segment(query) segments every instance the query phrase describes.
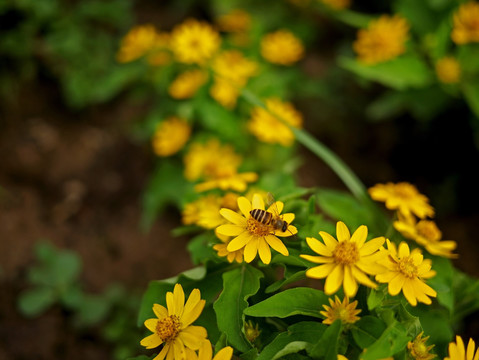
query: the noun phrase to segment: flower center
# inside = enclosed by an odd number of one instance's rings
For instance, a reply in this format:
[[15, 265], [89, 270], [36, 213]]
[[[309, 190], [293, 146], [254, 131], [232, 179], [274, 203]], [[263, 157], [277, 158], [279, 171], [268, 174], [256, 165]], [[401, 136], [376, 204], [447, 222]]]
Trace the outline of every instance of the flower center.
[[399, 260], [398, 264], [398, 268], [401, 273], [408, 278], [412, 279], [413, 278], [417, 277], [418, 271], [416, 265], [415, 266], [411, 256], [407, 256]]
[[168, 342], [174, 340], [180, 332], [180, 328], [181, 324], [179, 320], [179, 317], [175, 315], [171, 315], [159, 321], [158, 322], [156, 328], [156, 334], [160, 337], [163, 342]]
[[394, 191], [395, 191], [396, 195], [401, 198], [406, 199], [412, 198], [414, 195], [414, 191], [410, 184], [397, 184]]
[[416, 226], [418, 233], [425, 238], [431, 241], [439, 241], [441, 237], [441, 233], [434, 222], [432, 221], [424, 220], [420, 220]]
[[338, 243], [338, 244], [333, 252], [333, 256], [337, 263], [348, 265], [356, 263], [359, 259], [359, 252], [356, 243], [348, 241], [343, 241]]
[[265, 236], [271, 234], [271, 227], [268, 225], [263, 224], [257, 221], [257, 220], [250, 216], [247, 221], [246, 227], [248, 231], [252, 234], [256, 236]]

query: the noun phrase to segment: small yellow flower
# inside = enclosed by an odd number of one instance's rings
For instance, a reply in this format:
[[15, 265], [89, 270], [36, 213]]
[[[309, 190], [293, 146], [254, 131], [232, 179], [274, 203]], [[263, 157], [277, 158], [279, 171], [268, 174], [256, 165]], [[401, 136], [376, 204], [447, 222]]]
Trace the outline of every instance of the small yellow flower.
[[[297, 233], [297, 228], [290, 224], [296, 216], [292, 213], [288, 213], [281, 215], [282, 220], [288, 224], [286, 231], [278, 230], [271, 224], [265, 224], [256, 220], [250, 213], [254, 209], [266, 210], [263, 199], [259, 194], [255, 194], [251, 202], [245, 197], [238, 197], [238, 206], [243, 216], [229, 209], [221, 209], [220, 212], [223, 217], [232, 223], [219, 226], [216, 231], [222, 235], [234, 237], [228, 245], [227, 250], [231, 252], [244, 249], [244, 260], [249, 263], [254, 260], [258, 252], [261, 259], [264, 264], [269, 264], [271, 260], [271, 252], [270, 247], [285, 256], [289, 255], [288, 249], [277, 236], [285, 237], [293, 235]], [[284, 206], [282, 202], [277, 201], [270, 206], [267, 210], [271, 215], [276, 208], [279, 216]]]
[[432, 263], [430, 259], [424, 259], [420, 249], [417, 248], [410, 252], [409, 246], [405, 242], [401, 242], [398, 248], [391, 242], [387, 239], [387, 244], [388, 250], [383, 250], [384, 254], [383, 258], [378, 262], [388, 270], [375, 276], [376, 280], [382, 283], [388, 283], [388, 291], [390, 295], [394, 296], [398, 295], [401, 290], [409, 303], [413, 306], [416, 306], [418, 301], [428, 305], [432, 303], [429, 297], [436, 297], [436, 291], [426, 284], [423, 280], [434, 277], [436, 272], [431, 269]]
[[139, 25], [132, 28], [124, 37], [121, 41], [120, 49], [117, 55], [117, 61], [121, 63], [125, 63], [133, 61], [145, 55], [155, 47], [157, 40], [157, 33], [154, 26], [150, 24], [146, 24], [144, 25]]
[[176, 284], [173, 292], [168, 292], [166, 295], [167, 308], [158, 304], [154, 304], [153, 310], [157, 318], [148, 319], [143, 324], [153, 333], [142, 340], [140, 344], [148, 349], [152, 349], [164, 344], [162, 350], [153, 360], [174, 359], [186, 359], [188, 354], [192, 354], [193, 351], [200, 349], [207, 336], [207, 332], [204, 327], [190, 325], [200, 316], [206, 301], [201, 299], [200, 289], [193, 289], [185, 304], [185, 295], [181, 284]]
[[217, 252], [218, 257], [226, 257], [228, 262], [231, 263], [235, 261], [242, 264], [244, 255], [244, 247], [238, 250], [232, 251], [228, 251], [227, 247], [231, 241], [231, 237], [223, 235], [218, 233], [217, 229], [215, 229], [215, 235], [220, 239], [222, 243], [213, 245], [213, 249]]
[[413, 342], [409, 341], [407, 347], [412, 358], [416, 360], [430, 360], [436, 357], [436, 354], [431, 354], [430, 351], [435, 345], [426, 346], [426, 342], [429, 338], [429, 336], [423, 338], [423, 332], [421, 332], [414, 340]]
[[236, 105], [240, 92], [239, 88], [233, 85], [228, 81], [221, 79], [215, 79], [215, 81], [210, 88], [210, 94], [212, 98], [216, 100], [219, 104], [228, 109], [233, 109]]
[[412, 213], [422, 219], [434, 216], [434, 208], [429, 203], [429, 199], [418, 191], [414, 185], [406, 182], [401, 182], [396, 184], [389, 182], [385, 184], [378, 184], [368, 189], [368, 191], [372, 199], [378, 201], [385, 202], [385, 206], [390, 210], [397, 210], [405, 216], [411, 216]]
[[168, 91], [171, 97], [175, 99], [187, 99], [193, 97], [199, 88], [206, 82], [208, 78], [208, 74], [203, 70], [197, 69], [186, 71], [177, 76], [177, 78], [169, 85]]
[[[198, 360], [230, 360], [233, 355], [233, 349], [229, 346], [222, 348], [213, 358], [213, 353], [212, 346], [211, 342], [207, 338], [202, 344], [198, 352]], [[196, 360], [196, 357], [193, 356], [186, 359]]]
[[254, 326], [251, 320], [248, 321], [244, 323], [244, 330], [245, 336], [248, 340], [250, 343], [254, 343], [259, 336], [260, 336], [261, 330], [259, 330], [259, 325], [257, 322]]
[[321, 2], [335, 10], [341, 10], [347, 8], [351, 5], [351, 0], [318, 0]]
[[430, 220], [420, 220], [418, 223], [413, 216], [406, 217], [398, 214], [399, 219], [393, 223], [394, 227], [404, 236], [415, 241], [419, 244], [425, 247], [428, 252], [434, 255], [450, 258], [455, 258], [458, 256], [452, 253], [457, 246], [456, 241], [449, 240], [441, 241], [442, 233], [438, 228], [435, 222]]
[[468, 43], [473, 42], [479, 42], [479, 3], [474, 1], [470, 1], [461, 5], [457, 11], [454, 15], [453, 20], [454, 25], [452, 30], [451, 37], [454, 42], [459, 45]]
[[182, 221], [185, 225], [196, 224], [207, 229], [212, 229], [226, 222], [224, 218], [219, 214], [219, 210], [223, 207], [231, 208], [233, 210], [237, 210], [237, 206], [230, 201], [231, 197], [237, 198], [236, 194], [229, 193], [222, 197], [215, 194], [210, 194], [202, 197], [190, 203], [186, 204], [182, 213]]
[[294, 140], [294, 134], [284, 122], [294, 127], [298, 128], [302, 128], [303, 119], [301, 114], [290, 102], [283, 102], [279, 99], [275, 98], [269, 98], [265, 100], [266, 109], [259, 107], [254, 107], [251, 112], [251, 117], [248, 123], [248, 130], [252, 133], [260, 140], [267, 143], [278, 143], [284, 146], [291, 146]]
[[327, 295], [335, 294], [342, 285], [346, 297], [354, 297], [358, 289], [358, 283], [375, 289], [377, 286], [367, 275], [375, 275], [384, 269], [376, 264], [380, 255], [379, 249], [385, 241], [385, 237], [377, 237], [366, 242], [368, 230], [365, 225], [360, 226], [351, 236], [349, 230], [343, 222], [338, 221], [336, 228], [337, 240], [329, 234], [323, 231], [319, 232], [325, 244], [314, 238], [306, 238], [308, 246], [316, 253], [321, 256], [299, 255], [304, 259], [322, 265], [311, 268], [306, 272], [306, 276], [312, 278], [321, 279], [326, 278], [324, 290]]
[[452, 84], [460, 82], [461, 72], [461, 68], [459, 62], [453, 57], [448, 56], [440, 59], [436, 63], [435, 68], [438, 79], [443, 83], [448, 84]]
[[212, 179], [207, 179], [203, 182], [199, 184], [195, 185], [195, 192], [202, 192], [214, 189], [228, 190], [232, 190], [242, 192], [246, 190], [249, 183], [257, 181], [258, 177], [256, 173], [252, 172], [248, 172], [240, 173], [233, 172], [228, 174], [224, 173], [217, 177]]
[[449, 343], [448, 352], [448, 357], [444, 358], [444, 360], [479, 360], [479, 352], [477, 348], [476, 350], [474, 339], [470, 338], [466, 350], [462, 337], [456, 335], [456, 343], [453, 342]]
[[406, 50], [405, 44], [408, 38], [409, 27], [407, 20], [397, 15], [392, 16], [384, 15], [376, 19], [371, 21], [368, 25], [367, 29], [362, 29], [358, 31], [357, 40], [354, 42], [353, 47], [358, 56], [359, 61], [369, 65], [387, 61], [395, 58], [404, 53]]
[[237, 33], [242, 32], [249, 30], [251, 23], [251, 17], [249, 13], [241, 9], [232, 9], [229, 13], [219, 16], [216, 21], [218, 27], [221, 31]]
[[286, 65], [292, 65], [304, 57], [304, 48], [302, 43], [291, 31], [284, 29], [283, 29], [267, 34], [261, 39], [261, 53], [262, 57], [273, 64]]
[[361, 318], [357, 316], [361, 311], [361, 309], [355, 309], [358, 303], [357, 299], [350, 304], [347, 296], [344, 299], [342, 303], [336, 295], [334, 302], [331, 297], [329, 300], [330, 306], [323, 305], [325, 311], [320, 311], [321, 314], [327, 318], [323, 320], [323, 323], [329, 325], [333, 323], [334, 321], [339, 319], [343, 324], [353, 324]]
[[152, 141], [153, 149], [156, 155], [164, 157], [172, 155], [181, 150], [188, 140], [191, 132], [191, 128], [187, 122], [177, 117], [171, 117], [159, 123], [153, 136]]
[[219, 34], [212, 28], [210, 24], [193, 19], [189, 19], [178, 25], [172, 30], [171, 37], [171, 48], [177, 61], [189, 64], [203, 64], [210, 59], [211, 59], [218, 49], [221, 41]]

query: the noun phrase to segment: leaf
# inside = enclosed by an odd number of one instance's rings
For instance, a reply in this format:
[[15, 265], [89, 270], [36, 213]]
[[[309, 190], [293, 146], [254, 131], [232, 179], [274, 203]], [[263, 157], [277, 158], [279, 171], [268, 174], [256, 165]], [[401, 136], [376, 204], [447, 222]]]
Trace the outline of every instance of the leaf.
[[212, 233], [205, 232], [196, 236], [189, 241], [187, 248], [191, 256], [192, 263], [196, 265], [204, 263], [209, 259], [215, 258], [216, 253], [210, 245], [215, 237]]
[[20, 312], [24, 315], [28, 317], [35, 317], [41, 314], [54, 304], [57, 299], [56, 293], [51, 287], [39, 286], [27, 290], [21, 293], [18, 299], [18, 307]]
[[361, 356], [361, 360], [376, 360], [392, 356], [405, 349], [406, 346], [411, 337], [407, 335], [407, 332], [403, 325], [402, 325], [396, 321], [386, 328], [379, 338], [379, 339], [365, 349]]
[[352, 58], [340, 57], [338, 60], [339, 65], [348, 70], [365, 79], [378, 82], [386, 86], [392, 87], [397, 90], [403, 90], [409, 88], [419, 88], [427, 86], [434, 81], [434, 75], [429, 67], [419, 58], [413, 55], [405, 55], [386, 62], [373, 65], [365, 65]]
[[368, 308], [369, 310], [373, 310], [375, 308], [380, 305], [385, 297], [385, 285], [381, 285], [376, 289], [371, 289], [371, 290], [368, 296], [367, 301]]
[[317, 322], [302, 321], [304, 322], [299, 322], [288, 327], [287, 331], [279, 334], [267, 345], [266, 345], [257, 358], [257, 360], [267, 360], [275, 358], [283, 349], [287, 348], [288, 344], [296, 342], [304, 342], [312, 344], [316, 342], [323, 334], [327, 327], [325, 324]]
[[213, 305], [217, 316], [219, 330], [225, 333], [227, 337], [227, 341], [235, 348], [242, 352], [248, 351], [251, 347], [243, 335], [244, 310], [248, 307], [247, 299], [258, 291], [260, 286], [260, 280], [263, 276], [263, 273], [251, 266], [244, 264], [241, 268], [237, 268], [229, 271], [223, 274], [223, 290], [218, 299]]
[[479, 82], [475, 81], [477, 82], [467, 82], [463, 84], [462, 90], [464, 94], [466, 100], [470, 108], [477, 118], [479, 118]]
[[320, 357], [324, 357], [325, 360], [337, 360], [337, 355], [339, 339], [341, 332], [342, 328], [342, 324], [340, 320], [336, 320], [332, 324], [328, 326], [323, 335], [313, 346], [309, 349], [308, 354], [314, 358]]
[[244, 313], [249, 316], [260, 317], [276, 317], [283, 318], [295, 315], [301, 315], [310, 316], [318, 318], [322, 318], [319, 312], [323, 304], [328, 304], [328, 298], [322, 291], [310, 288], [298, 287], [299, 288], [288, 289], [280, 292], [246, 309]]
[[97, 325], [105, 319], [109, 312], [112, 304], [105, 297], [101, 296], [93, 295], [89, 294], [85, 294], [82, 298], [80, 305], [76, 310], [75, 317], [75, 323], [80, 326], [88, 326]]
[[351, 330], [353, 338], [357, 345], [362, 349], [366, 348], [374, 343], [381, 335], [387, 327], [385, 323], [377, 317], [368, 315], [363, 317], [353, 325], [355, 326]]
[[265, 289], [265, 293], [270, 293], [274, 292], [278, 290], [282, 287], [284, 286], [306, 278], [306, 270], [301, 270], [288, 277], [284, 279], [279, 280], [270, 285]]
[[454, 306], [454, 293], [452, 290], [452, 285], [454, 273], [454, 269], [451, 260], [444, 258], [438, 257], [434, 257], [433, 262], [433, 268], [436, 272], [436, 276], [432, 278], [427, 280], [427, 284], [437, 291], [437, 299], [439, 303], [445, 307], [452, 313]]

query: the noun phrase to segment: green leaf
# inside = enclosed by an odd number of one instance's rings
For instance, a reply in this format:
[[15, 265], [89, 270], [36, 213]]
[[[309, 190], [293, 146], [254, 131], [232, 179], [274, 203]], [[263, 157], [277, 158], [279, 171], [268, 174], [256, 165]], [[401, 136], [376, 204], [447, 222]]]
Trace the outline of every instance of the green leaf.
[[404, 326], [397, 322], [394, 322], [386, 328], [386, 329], [381, 335], [378, 340], [365, 349], [361, 357], [362, 360], [376, 360], [392, 356], [401, 351], [404, 350], [407, 344], [411, 339], [411, 337], [407, 335], [407, 331]]
[[215, 238], [214, 234], [207, 232], [205, 232], [196, 236], [189, 241], [187, 248], [191, 256], [192, 263], [196, 265], [204, 263], [209, 259], [214, 259], [216, 253], [210, 244], [212, 243]]
[[444, 258], [438, 257], [434, 257], [432, 261], [433, 261], [433, 268], [436, 272], [436, 276], [432, 278], [427, 280], [427, 284], [437, 291], [437, 299], [440, 304], [444, 306], [452, 313], [454, 306], [454, 293], [452, 290], [452, 285], [454, 273], [454, 269], [451, 260]]
[[314, 358], [320, 357], [324, 357], [325, 360], [337, 360], [337, 355], [339, 339], [341, 332], [342, 328], [342, 324], [340, 320], [336, 320], [332, 324], [328, 326], [323, 335], [308, 351], [308, 354]]
[[358, 321], [354, 325], [351, 331], [354, 340], [358, 346], [362, 349], [364, 349], [371, 345], [379, 339], [381, 335], [387, 327], [383, 321], [376, 317], [367, 315], [363, 317]]
[[409, 88], [419, 88], [427, 86], [433, 82], [435, 78], [430, 68], [419, 58], [413, 55], [405, 55], [386, 62], [373, 65], [368, 65], [362, 64], [353, 58], [341, 57], [338, 60], [339, 65], [361, 77], [368, 80], [375, 81], [398, 90], [403, 90]]
[[475, 81], [476, 82], [467, 82], [463, 84], [462, 89], [463, 92], [466, 100], [470, 108], [477, 118], [479, 118], [479, 82]]
[[41, 314], [54, 304], [57, 299], [57, 296], [53, 288], [43, 286], [39, 286], [27, 290], [21, 293], [18, 299], [18, 307], [20, 312], [24, 315], [28, 317], [33, 317], [37, 316]]
[[301, 270], [286, 278], [281, 280], [279, 280], [270, 285], [265, 289], [265, 293], [270, 293], [274, 292], [278, 290], [282, 287], [284, 286], [306, 278], [306, 270]]
[[376, 289], [371, 289], [371, 290], [368, 296], [367, 300], [368, 310], [372, 310], [381, 304], [385, 296], [386, 285], [381, 285]]
[[452, 323], [459, 323], [466, 316], [479, 309], [479, 279], [470, 276], [457, 269], [454, 269], [453, 284], [453, 292], [455, 295], [455, 302]]
[[263, 273], [251, 266], [245, 264], [240, 268], [234, 269], [223, 274], [223, 290], [218, 299], [214, 304], [214, 309], [217, 315], [219, 330], [226, 334], [228, 343], [240, 351], [244, 352], [248, 351], [251, 347], [243, 335], [243, 331], [244, 311], [248, 305], [247, 299], [258, 291], [260, 286], [260, 280], [263, 276]]
[[75, 314], [75, 323], [80, 326], [90, 326], [98, 324], [104, 320], [108, 314], [110, 310], [112, 304], [105, 297], [101, 296], [93, 295], [89, 294], [85, 294], [82, 299], [80, 305]]
[[[287, 349], [289, 344], [297, 342], [305, 342], [311, 344], [317, 343], [318, 338], [319, 340], [328, 326], [318, 322], [312, 322], [304, 321], [292, 325], [288, 327], [287, 331], [279, 334], [262, 350], [257, 359], [258, 360], [267, 360], [277, 358], [277, 355], [282, 353], [285, 348]], [[299, 350], [299, 346], [295, 348]], [[300, 345], [298, 344], [293, 346]]]
[[295, 315], [301, 315], [310, 316], [318, 318], [322, 318], [319, 312], [323, 304], [328, 304], [328, 298], [322, 291], [310, 288], [298, 287], [299, 288], [288, 289], [280, 292], [246, 309], [244, 313], [249, 316], [260, 317], [276, 317], [283, 318]]

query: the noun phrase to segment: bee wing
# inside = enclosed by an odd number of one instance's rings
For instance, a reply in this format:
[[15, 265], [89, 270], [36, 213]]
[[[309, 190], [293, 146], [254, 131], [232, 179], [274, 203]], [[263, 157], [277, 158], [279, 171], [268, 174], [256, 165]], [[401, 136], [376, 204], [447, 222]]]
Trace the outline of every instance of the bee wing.
[[278, 205], [274, 197], [271, 193], [268, 193], [267, 196], [267, 210], [273, 214], [275, 216], [280, 217], [281, 210], [278, 207]]

